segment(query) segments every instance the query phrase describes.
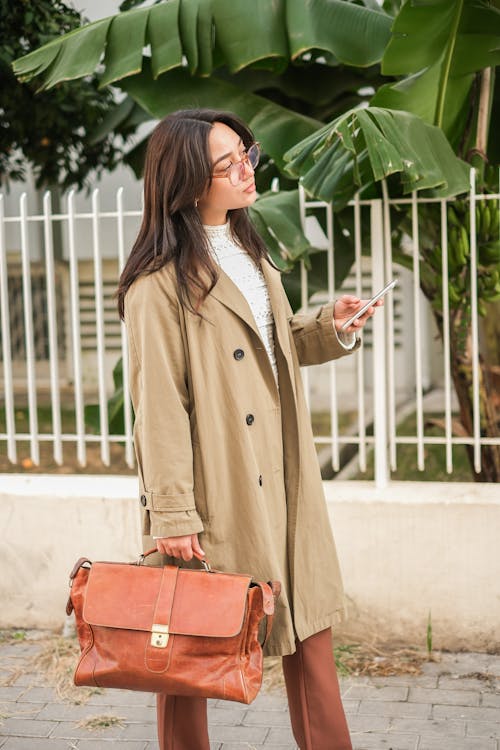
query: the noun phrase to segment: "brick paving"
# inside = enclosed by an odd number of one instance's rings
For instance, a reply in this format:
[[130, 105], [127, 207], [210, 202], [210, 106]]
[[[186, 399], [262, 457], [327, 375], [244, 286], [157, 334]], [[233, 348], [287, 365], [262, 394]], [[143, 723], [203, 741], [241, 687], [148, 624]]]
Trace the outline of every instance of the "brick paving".
[[[423, 674], [417, 676], [341, 678], [341, 692], [355, 750], [500, 750], [500, 656], [475, 653], [441, 654], [439, 661], [423, 664]], [[33, 660], [39, 648], [35, 640], [0, 645], [0, 750], [112, 750], [157, 750], [154, 695], [126, 691], [106, 690], [94, 695], [83, 705], [72, 705], [59, 699], [53, 688], [44, 684], [44, 676], [33, 671]], [[291, 731], [285, 695], [279, 691], [261, 693], [251, 706], [216, 700], [209, 701], [211, 750], [297, 750]], [[95, 731], [77, 725], [81, 720], [105, 714], [120, 718], [120, 724]]]

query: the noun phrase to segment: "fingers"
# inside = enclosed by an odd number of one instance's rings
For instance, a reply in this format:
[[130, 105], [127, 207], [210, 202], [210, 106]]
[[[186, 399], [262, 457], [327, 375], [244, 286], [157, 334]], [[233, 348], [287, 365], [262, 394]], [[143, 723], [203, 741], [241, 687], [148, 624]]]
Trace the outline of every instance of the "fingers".
[[353, 305], [357, 305], [361, 301], [359, 297], [352, 295], [345, 294], [340, 297], [339, 301], [343, 302], [345, 304]]
[[353, 333], [363, 328], [366, 323], [369, 319], [375, 312], [375, 306], [371, 306], [365, 313], [354, 321], [346, 330], [349, 333]]
[[158, 551], [164, 554], [181, 559], [185, 561], [190, 561], [193, 557], [192, 535], [187, 536], [169, 537], [156, 540]]
[[192, 542], [192, 549], [194, 553], [197, 553], [203, 556], [205, 556], [205, 554], [201, 547], [199, 543], [198, 535], [197, 534], [193, 534], [191, 538]]
[[190, 561], [193, 557], [194, 552], [204, 557], [205, 554], [200, 545], [197, 534], [175, 537], [169, 537], [156, 540], [158, 551], [173, 557], [180, 558], [185, 561]]
[[[364, 306], [370, 300], [364, 300], [352, 295], [344, 295], [335, 303], [334, 310], [334, 315], [335, 325], [338, 331], [344, 320], [349, 318]], [[344, 329], [346, 333], [354, 333], [362, 328], [368, 320], [375, 312], [376, 308], [384, 304], [383, 299], [379, 299], [374, 303], [358, 318], [346, 329]], [[336, 305], [340, 306], [337, 312]]]
[[354, 320], [354, 324], [357, 324], [357, 327], [361, 327], [364, 326], [369, 319], [374, 313], [376, 309], [372, 306], [361, 316], [355, 322]]

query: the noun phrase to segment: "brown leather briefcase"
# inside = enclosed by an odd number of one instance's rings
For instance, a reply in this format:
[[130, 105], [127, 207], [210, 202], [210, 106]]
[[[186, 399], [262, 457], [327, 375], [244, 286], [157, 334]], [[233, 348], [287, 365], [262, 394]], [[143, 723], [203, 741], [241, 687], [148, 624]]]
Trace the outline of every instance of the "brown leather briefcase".
[[[203, 559], [204, 570], [194, 570], [170, 565], [161, 567], [142, 565], [145, 556], [157, 550], [151, 550], [137, 563], [91, 562], [84, 557], [77, 561], [70, 575], [71, 592], [67, 607], [68, 614], [75, 612], [81, 654], [74, 676], [74, 684], [167, 693], [175, 695], [210, 697], [249, 703], [256, 697], [262, 683], [263, 663], [262, 648], [271, 630], [275, 597], [279, 596], [280, 584], [254, 581], [250, 575], [226, 573], [211, 570], [209, 564]], [[267, 616], [265, 637], [262, 646], [258, 638], [259, 623]]]

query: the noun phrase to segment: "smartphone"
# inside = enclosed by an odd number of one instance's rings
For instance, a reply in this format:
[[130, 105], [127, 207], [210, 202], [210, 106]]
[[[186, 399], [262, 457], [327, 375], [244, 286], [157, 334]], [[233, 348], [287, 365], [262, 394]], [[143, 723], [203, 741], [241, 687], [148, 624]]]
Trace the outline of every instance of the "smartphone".
[[393, 279], [381, 290], [375, 295], [363, 306], [349, 319], [341, 326], [340, 330], [345, 331], [352, 323], [366, 312], [376, 301], [382, 297], [394, 287], [398, 283], [398, 279]]

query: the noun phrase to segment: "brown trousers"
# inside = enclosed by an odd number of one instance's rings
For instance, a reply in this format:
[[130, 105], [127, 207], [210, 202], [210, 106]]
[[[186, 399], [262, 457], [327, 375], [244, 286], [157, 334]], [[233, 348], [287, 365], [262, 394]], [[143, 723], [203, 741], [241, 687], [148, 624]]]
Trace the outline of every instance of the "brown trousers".
[[[282, 656], [282, 661], [293, 733], [300, 750], [353, 750], [341, 699], [332, 646], [331, 629], [328, 628], [302, 641], [296, 641], [297, 650], [293, 655]], [[160, 750], [209, 750], [209, 743], [206, 699], [158, 694], [157, 699], [158, 733]]]

